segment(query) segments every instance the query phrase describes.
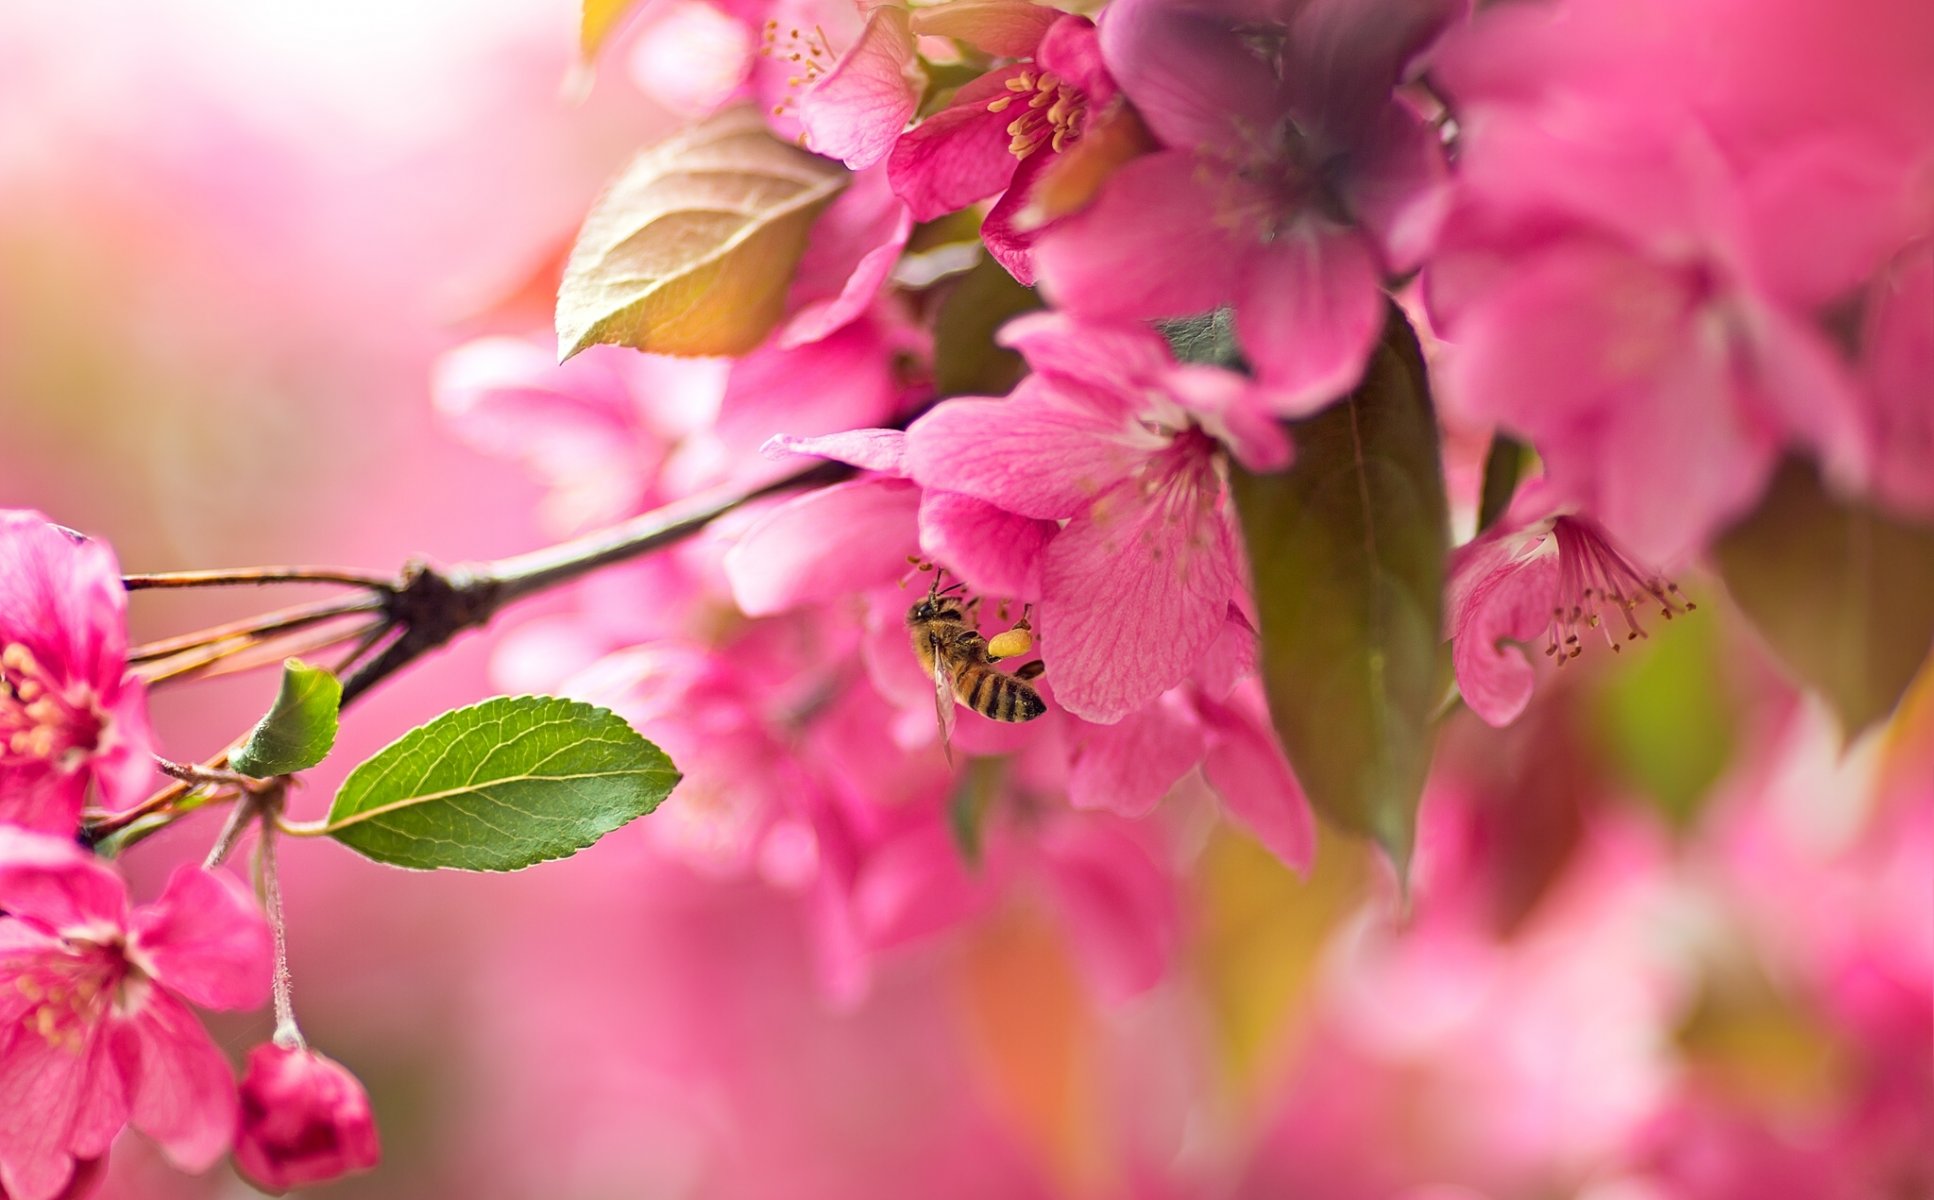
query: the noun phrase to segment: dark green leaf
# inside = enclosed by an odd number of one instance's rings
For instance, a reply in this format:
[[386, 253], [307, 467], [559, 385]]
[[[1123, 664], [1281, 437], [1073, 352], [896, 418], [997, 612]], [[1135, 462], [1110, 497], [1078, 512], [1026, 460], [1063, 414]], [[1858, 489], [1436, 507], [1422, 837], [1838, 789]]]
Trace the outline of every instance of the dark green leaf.
[[410, 732], [355, 769], [338, 792], [324, 826], [330, 836], [371, 859], [405, 867], [506, 871], [573, 854], [637, 817], [653, 811], [680, 779], [666, 755], [613, 713], [591, 705], [553, 697], [499, 697], [445, 714]]
[[1484, 467], [1477, 531], [1482, 532], [1492, 526], [1508, 509], [1530, 458], [1528, 447], [1501, 431], [1493, 435]]
[[934, 370], [938, 394], [996, 396], [1009, 392], [1026, 369], [1020, 355], [994, 342], [996, 331], [1009, 319], [1042, 307], [1041, 298], [1031, 289], [1020, 285], [992, 256], [985, 256], [971, 269], [959, 277], [940, 306], [935, 323]]
[[681, 355], [737, 355], [754, 349], [783, 317], [785, 298], [814, 220], [851, 178], [845, 168], [774, 137], [756, 111], [734, 107], [641, 154], [602, 197], [585, 220], [566, 267], [555, 310], [560, 354], [565, 359], [594, 344], [617, 344], [657, 353]]
[[332, 748], [337, 734], [342, 685], [332, 673], [292, 657], [284, 661], [280, 690], [269, 712], [261, 719], [238, 750], [230, 758], [230, 767], [242, 774], [260, 778], [303, 771], [321, 762]]
[[1272, 475], [1238, 474], [1234, 490], [1254, 577], [1262, 637], [1261, 666], [1274, 722], [1305, 791], [1318, 811], [1344, 828], [1374, 838], [1405, 871], [1414, 837], [1415, 811], [1432, 753], [1432, 719], [1449, 679], [1440, 616], [1449, 525], [1436, 428], [1421, 351], [1407, 323], [1392, 306], [1385, 333], [1358, 389], [1349, 398], [1294, 426], [1297, 460], [1287, 473]]
[[1893, 712], [1934, 643], [1934, 530], [1828, 495], [1810, 465], [1790, 460], [1779, 469], [1758, 509], [1722, 536], [1713, 549], [1731, 595], [1793, 676], [1826, 697], [1849, 738]]
[[1201, 316], [1158, 322], [1157, 327], [1169, 343], [1171, 351], [1178, 362], [1223, 367], [1248, 373], [1248, 368], [1235, 339], [1233, 310], [1225, 307]]

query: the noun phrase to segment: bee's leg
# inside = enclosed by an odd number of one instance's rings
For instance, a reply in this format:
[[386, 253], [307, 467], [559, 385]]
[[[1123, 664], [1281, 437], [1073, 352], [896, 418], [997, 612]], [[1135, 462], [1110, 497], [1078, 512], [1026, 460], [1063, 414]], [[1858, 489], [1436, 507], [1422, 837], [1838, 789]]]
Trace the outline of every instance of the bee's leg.
[[1014, 672], [1014, 677], [1023, 680], [1031, 680], [1040, 676], [1045, 670], [1045, 662], [1037, 659], [1021, 665]]
[[979, 595], [967, 601], [964, 610], [965, 623], [971, 627], [977, 627], [979, 623], [979, 616], [982, 599]]
[[970, 661], [989, 662], [985, 639], [977, 630], [967, 629], [955, 636], [954, 644], [958, 651], [968, 656]]

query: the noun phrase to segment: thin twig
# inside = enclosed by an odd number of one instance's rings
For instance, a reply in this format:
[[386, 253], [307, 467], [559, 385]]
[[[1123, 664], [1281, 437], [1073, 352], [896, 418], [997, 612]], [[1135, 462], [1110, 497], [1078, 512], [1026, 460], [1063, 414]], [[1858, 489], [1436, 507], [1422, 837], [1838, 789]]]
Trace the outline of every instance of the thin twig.
[[129, 591], [174, 588], [259, 585], [294, 583], [326, 583], [368, 588], [381, 592], [392, 590], [393, 582], [388, 576], [346, 568], [302, 566], [260, 566], [241, 568], [128, 574], [123, 576], [123, 584]]
[[383, 595], [372, 594], [350, 598], [319, 601], [285, 608], [171, 638], [159, 639], [133, 647], [127, 656], [130, 665], [152, 661], [238, 637], [257, 637], [299, 628], [339, 616], [379, 610], [385, 604]]

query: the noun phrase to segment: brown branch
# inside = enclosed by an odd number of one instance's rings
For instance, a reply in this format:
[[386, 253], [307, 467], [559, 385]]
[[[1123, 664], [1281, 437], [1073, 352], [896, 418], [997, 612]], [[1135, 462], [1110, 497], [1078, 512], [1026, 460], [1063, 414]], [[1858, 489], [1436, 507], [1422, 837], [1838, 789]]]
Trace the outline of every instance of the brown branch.
[[289, 583], [328, 583], [387, 591], [394, 585], [388, 576], [345, 568], [304, 566], [260, 566], [244, 568], [129, 574], [123, 576], [123, 583], [128, 591], [217, 586], [263, 585]]

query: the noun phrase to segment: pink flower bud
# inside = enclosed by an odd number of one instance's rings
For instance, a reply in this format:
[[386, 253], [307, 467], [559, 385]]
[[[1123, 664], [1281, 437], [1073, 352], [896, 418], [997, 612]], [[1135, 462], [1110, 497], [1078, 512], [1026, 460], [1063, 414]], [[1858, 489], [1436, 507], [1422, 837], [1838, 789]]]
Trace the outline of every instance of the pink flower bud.
[[251, 1051], [240, 1090], [241, 1112], [233, 1156], [240, 1171], [259, 1186], [276, 1191], [331, 1181], [344, 1175], [374, 1167], [380, 1159], [380, 1143], [366, 1094], [356, 1077], [338, 1063], [309, 1049], [264, 1044]]

